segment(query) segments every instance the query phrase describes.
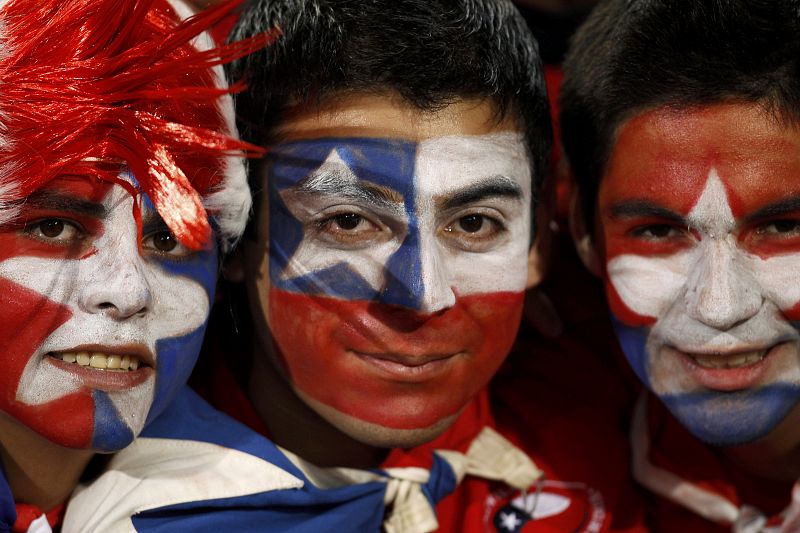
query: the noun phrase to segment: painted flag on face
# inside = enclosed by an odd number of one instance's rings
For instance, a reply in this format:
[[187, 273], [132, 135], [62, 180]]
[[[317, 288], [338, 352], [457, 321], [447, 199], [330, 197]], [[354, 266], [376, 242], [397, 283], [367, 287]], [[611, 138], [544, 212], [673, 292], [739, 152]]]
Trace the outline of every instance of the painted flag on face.
[[419, 142], [378, 138], [327, 138], [281, 144], [273, 148], [266, 164], [269, 212], [269, 322], [283, 364], [295, 386], [310, 397], [345, 414], [380, 425], [405, 429], [426, 427], [457, 412], [492, 375], [510, 347], [519, 322], [530, 239], [530, 168], [520, 134], [504, 133], [491, 135], [440, 137]]

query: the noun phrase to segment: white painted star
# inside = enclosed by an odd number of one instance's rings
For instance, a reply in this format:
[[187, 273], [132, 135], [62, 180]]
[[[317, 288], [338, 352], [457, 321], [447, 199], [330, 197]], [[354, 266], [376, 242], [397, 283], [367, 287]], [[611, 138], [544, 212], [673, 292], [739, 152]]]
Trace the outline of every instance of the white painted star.
[[519, 517], [514, 513], [501, 513], [500, 518], [503, 528], [511, 531], [515, 531], [522, 523]]

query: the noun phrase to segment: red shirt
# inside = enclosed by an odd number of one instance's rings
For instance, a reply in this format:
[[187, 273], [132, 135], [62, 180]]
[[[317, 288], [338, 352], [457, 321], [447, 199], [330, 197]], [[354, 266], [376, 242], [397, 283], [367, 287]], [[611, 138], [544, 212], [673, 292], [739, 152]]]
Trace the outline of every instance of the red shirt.
[[[781, 482], [760, 478], [743, 470], [726, 459], [720, 449], [704, 444], [693, 436], [678, 422], [658, 399], [648, 395], [646, 424], [650, 448], [647, 458], [651, 464], [674, 474], [700, 488], [723, 497], [739, 508], [746, 503], [757, 508], [771, 519], [770, 523], [781, 523], [777, 516], [790, 504], [793, 482]], [[684, 506], [653, 493], [650, 501], [649, 518], [653, 531], [676, 532], [720, 533], [732, 531], [730, 525], [714, 523], [700, 516]]]

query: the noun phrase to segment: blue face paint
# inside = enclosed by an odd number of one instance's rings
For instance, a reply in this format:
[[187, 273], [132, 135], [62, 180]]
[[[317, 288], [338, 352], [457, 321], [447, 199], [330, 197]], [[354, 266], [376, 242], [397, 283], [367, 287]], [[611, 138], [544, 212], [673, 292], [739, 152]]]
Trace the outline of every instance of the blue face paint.
[[717, 391], [662, 395], [661, 398], [676, 418], [692, 433], [700, 439], [715, 446], [732, 446], [746, 444], [762, 438], [773, 430], [789, 413], [800, 400], [800, 386], [781, 383], [777, 383], [757, 389], [729, 392], [721, 392]]
[[[153, 317], [166, 332], [173, 331], [178, 335], [154, 340], [156, 362], [152, 395], [148, 404], [144, 424], [148, 423], [162, 412], [187, 381], [199, 354], [207, 322], [207, 315], [187, 331], [187, 317], [168, 315], [162, 313]], [[218, 249], [214, 244], [211, 249], [192, 253], [178, 253], [174, 256], [148, 251], [142, 259], [144, 265], [152, 271], [151, 275], [176, 280], [183, 280], [197, 283], [199, 290], [191, 294], [179, 295], [189, 299], [207, 298], [209, 307], [214, 298], [218, 267]], [[101, 391], [92, 391], [95, 407], [95, 416], [92, 443], [93, 448], [104, 451], [116, 451], [128, 445], [135, 437], [141, 426], [132, 429], [129, 424], [137, 421], [127, 419], [118, 409], [133, 408], [120, 398], [121, 393], [109, 393]], [[142, 200], [143, 217], [146, 221], [142, 233], [144, 240], [154, 233], [166, 231], [165, 225], [155, 213], [150, 199], [143, 195]], [[164, 298], [164, 294], [154, 294], [153, 298]], [[174, 305], [164, 308], [174, 310]], [[153, 308], [150, 313], [160, 313]], [[136, 401], [148, 401], [147, 397]]]
[[[419, 225], [416, 211], [415, 170], [417, 143], [399, 140], [360, 138], [336, 138], [280, 144], [272, 149], [266, 161], [270, 211], [270, 276], [273, 287], [289, 291], [354, 300], [371, 300], [418, 309], [425, 289], [422, 277]], [[405, 236], [383, 266], [385, 282], [382, 288], [374, 287], [360, 274], [356, 265], [343, 261], [306, 273], [285, 279], [283, 274], [290, 260], [304, 243], [304, 239], [313, 239], [312, 230], [316, 221], [298, 220], [282, 197], [284, 192], [307, 185], [313, 189], [310, 194], [337, 198], [336, 203], [370, 209], [368, 194], [362, 202], [345, 193], [338, 194], [335, 176], [343, 173], [356, 177], [357, 184], [380, 187], [402, 201], [397, 203], [404, 214]], [[309, 183], [314, 176], [319, 176], [320, 167], [327, 168], [334, 181], [316, 188]], [[337, 165], [325, 167], [334, 158]]]
[[132, 442], [135, 437], [130, 429], [121, 418], [121, 414], [110, 399], [107, 393], [102, 391], [93, 391], [92, 395], [95, 403], [95, 422], [92, 440], [92, 448], [99, 451], [110, 452], [115, 452], [125, 447]]
[[617, 335], [621, 347], [626, 357], [636, 374], [648, 389], [652, 389], [649, 377], [648, 366], [648, 355], [646, 347], [647, 338], [649, 334], [649, 328], [645, 327], [632, 327], [624, 324], [612, 315], [612, 324]]
[[632, 368], [646, 387], [659, 397], [684, 427], [701, 440], [715, 446], [732, 446], [750, 443], [766, 436], [777, 427], [800, 401], [800, 386], [780, 382], [752, 390], [744, 390], [731, 392], [707, 390], [677, 393], [658, 393], [652, 386], [649, 367], [649, 356], [646, 345], [651, 328], [627, 326], [612, 316], [612, 322], [621, 347]]

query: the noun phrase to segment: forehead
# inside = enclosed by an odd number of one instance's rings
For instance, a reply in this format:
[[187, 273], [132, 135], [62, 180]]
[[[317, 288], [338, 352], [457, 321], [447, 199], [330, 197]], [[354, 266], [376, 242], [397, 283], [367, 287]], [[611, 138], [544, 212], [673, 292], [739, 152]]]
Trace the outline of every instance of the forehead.
[[281, 190], [295, 185], [301, 181], [314, 183], [315, 187], [326, 192], [335, 192], [335, 187], [356, 180], [369, 181], [403, 193], [411, 193], [412, 186], [433, 193], [444, 193], [449, 189], [456, 189], [484, 179], [502, 176], [515, 180], [526, 188], [530, 178], [530, 169], [526, 151], [520, 134], [511, 132], [474, 136], [448, 136], [416, 142], [399, 139], [359, 138], [329, 138], [304, 140], [275, 145], [267, 158], [272, 187]]
[[725, 184], [734, 213], [738, 215], [800, 192], [800, 131], [779, 121], [760, 106], [753, 104], [727, 104], [687, 110], [656, 109], [637, 115], [622, 125], [600, 189], [599, 198], [600, 205], [626, 199], [643, 199], [655, 202], [684, 214], [689, 212], [700, 195], [711, 170], [715, 169]]
[[438, 137], [464, 135], [482, 135], [506, 131], [519, 131], [519, 126], [511, 115], [498, 121], [496, 105], [488, 100], [459, 100], [436, 111], [424, 111], [407, 102], [401, 96], [390, 93], [383, 95], [346, 95], [328, 101], [317, 107], [306, 107], [290, 110], [278, 130], [277, 137], [282, 141], [332, 137], [359, 137], [396, 138], [411, 141], [421, 141]]

